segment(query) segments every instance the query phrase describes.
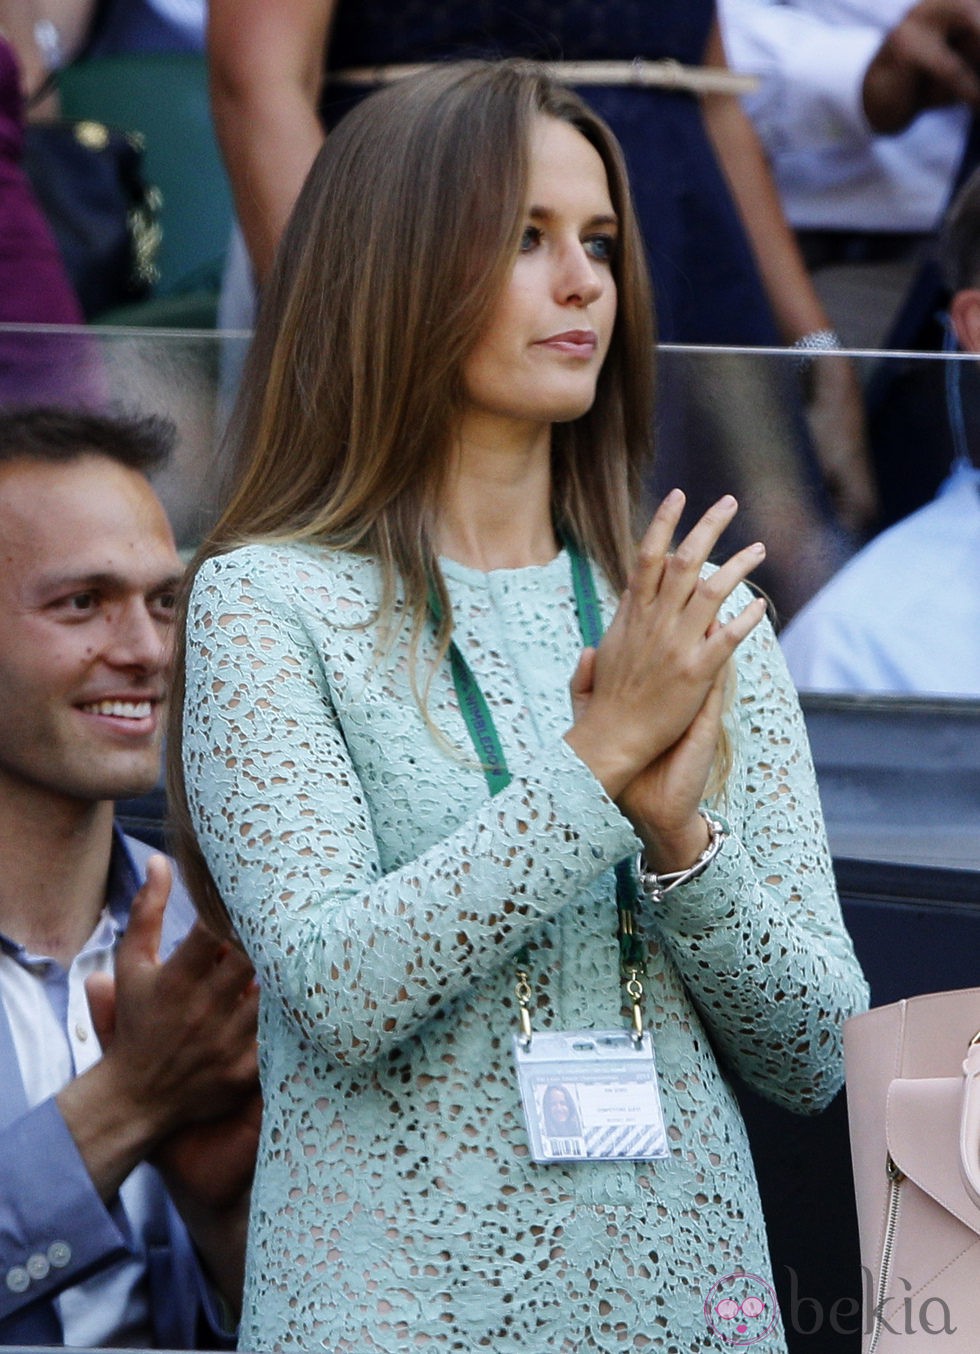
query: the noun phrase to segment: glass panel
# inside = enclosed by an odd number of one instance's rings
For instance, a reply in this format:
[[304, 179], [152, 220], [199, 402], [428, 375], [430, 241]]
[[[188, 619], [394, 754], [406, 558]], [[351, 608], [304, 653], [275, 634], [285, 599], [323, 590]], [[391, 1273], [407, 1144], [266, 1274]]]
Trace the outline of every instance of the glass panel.
[[[976, 359], [966, 355], [856, 353], [847, 357], [867, 406], [868, 458], [878, 499], [875, 517], [861, 524], [861, 447], [843, 384], [830, 399], [844, 359], [838, 354], [818, 354], [803, 361], [793, 352], [662, 349], [659, 358], [660, 453], [654, 479], [658, 492], [677, 482], [689, 492], [691, 516], [725, 489], [735, 493], [743, 505], [730, 544], [761, 538], [769, 554], [756, 580], [771, 595], [779, 623], [792, 622], [783, 637], [792, 672], [801, 688], [980, 697], [980, 475], [969, 463], [969, 449], [980, 446], [980, 395]], [[849, 569], [801, 616], [796, 614], [846, 563]]]
[[173, 420], [178, 430], [178, 446], [170, 464], [156, 478], [156, 487], [170, 515], [181, 551], [192, 551], [217, 512], [223, 475], [218, 447], [223, 413], [229, 402], [222, 397], [221, 371], [238, 369], [248, 336], [201, 331], [13, 326], [0, 326], [0, 406], [9, 407], [35, 403], [107, 406], [129, 413], [156, 414]]
[[[737, 494], [742, 509], [721, 550], [761, 538], [769, 555], [756, 580], [771, 598], [778, 625], [790, 622], [873, 534], [929, 504], [955, 462], [976, 441], [979, 404], [975, 359], [961, 356], [868, 353], [800, 355], [791, 351], [662, 347], [657, 358], [657, 456], [649, 487], [651, 501], [677, 483], [689, 494], [688, 521], [726, 490]], [[183, 550], [191, 550], [218, 510], [223, 478], [220, 436], [247, 344], [247, 335], [190, 330], [0, 327], [0, 404], [92, 402], [165, 415], [177, 423], [180, 449], [158, 484]], [[963, 624], [980, 574], [980, 543], [971, 526], [959, 522], [938, 540], [914, 529], [912, 557], [873, 573], [861, 615], [850, 616], [839, 675], [829, 679], [812, 653], [794, 674], [802, 688], [915, 691], [909, 649], [927, 658], [925, 689], [931, 694], [980, 696], [980, 648], [974, 665], [968, 644], [980, 644], [980, 624]], [[891, 659], [864, 651], [885, 641], [861, 627], [895, 606], [894, 636], [903, 652], [883, 687], [881, 674]], [[908, 623], [900, 606], [913, 575], [920, 587], [934, 569], [938, 584], [926, 592], [916, 625]], [[865, 465], [856, 413], [862, 394], [868, 409], [869, 448]], [[806, 641], [808, 650], [830, 649], [823, 630]], [[869, 521], [871, 484], [877, 481], [878, 519]], [[976, 502], [976, 485], [962, 490], [970, 505]], [[949, 558], [954, 549], [963, 552], [963, 564]]]

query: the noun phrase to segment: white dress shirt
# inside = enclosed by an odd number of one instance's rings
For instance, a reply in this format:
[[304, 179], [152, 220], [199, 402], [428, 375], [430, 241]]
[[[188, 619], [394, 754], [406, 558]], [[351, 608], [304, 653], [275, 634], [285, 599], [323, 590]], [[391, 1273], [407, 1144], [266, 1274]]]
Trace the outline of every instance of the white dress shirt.
[[792, 677], [801, 690], [884, 692], [980, 697], [980, 470], [960, 461], [932, 502], [884, 532], [855, 556], [789, 624], [780, 639]]

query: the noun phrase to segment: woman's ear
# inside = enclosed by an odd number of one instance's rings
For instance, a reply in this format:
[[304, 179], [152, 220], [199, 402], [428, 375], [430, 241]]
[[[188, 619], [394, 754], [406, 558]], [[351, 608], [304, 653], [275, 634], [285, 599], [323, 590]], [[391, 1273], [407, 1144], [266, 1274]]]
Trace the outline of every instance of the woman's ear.
[[949, 311], [960, 348], [965, 352], [980, 354], [980, 288], [965, 288], [956, 292], [950, 303]]

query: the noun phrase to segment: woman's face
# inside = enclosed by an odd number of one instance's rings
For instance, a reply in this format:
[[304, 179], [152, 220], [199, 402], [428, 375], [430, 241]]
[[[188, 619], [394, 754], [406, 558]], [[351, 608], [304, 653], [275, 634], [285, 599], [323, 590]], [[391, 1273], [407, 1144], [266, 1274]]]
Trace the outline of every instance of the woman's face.
[[551, 1113], [559, 1120], [565, 1120], [569, 1115], [569, 1100], [562, 1090], [551, 1092]]
[[562, 1088], [555, 1087], [550, 1090], [548, 1107], [552, 1120], [556, 1123], [567, 1123], [571, 1116], [570, 1107], [566, 1093]]
[[563, 121], [539, 115], [532, 133], [525, 225], [518, 256], [486, 331], [463, 366], [467, 400], [462, 431], [493, 437], [493, 432], [521, 431], [577, 418], [592, 406], [597, 379], [609, 347], [616, 315], [616, 289], [611, 266], [616, 246], [618, 224], [610, 198], [606, 171], [597, 150], [575, 129]]

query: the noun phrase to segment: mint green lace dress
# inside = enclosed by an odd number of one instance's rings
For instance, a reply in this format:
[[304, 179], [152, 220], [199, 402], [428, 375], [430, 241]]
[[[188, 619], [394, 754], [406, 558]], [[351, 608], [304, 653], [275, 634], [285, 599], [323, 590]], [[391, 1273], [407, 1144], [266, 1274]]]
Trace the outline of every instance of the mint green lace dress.
[[[412, 696], [406, 639], [380, 660], [375, 653], [376, 568], [365, 558], [307, 547], [250, 546], [205, 563], [194, 584], [188, 627], [185, 772], [203, 851], [263, 984], [259, 1041], [266, 1108], [253, 1198], [241, 1343], [244, 1349], [366, 1351], [705, 1351], [732, 1347], [710, 1330], [701, 1306], [715, 1281], [737, 1271], [769, 1275], [762, 1215], [745, 1131], [719, 1060], [782, 1104], [813, 1111], [828, 1101], [841, 1083], [841, 1021], [865, 1003], [866, 989], [840, 918], [802, 719], [771, 630], [763, 624], [740, 649], [731, 721], [735, 761], [722, 805], [734, 833], [701, 878], [640, 911], [649, 949], [646, 1018], [653, 1035], [672, 1157], [658, 1163], [539, 1165], [530, 1162], [511, 1055], [516, 950], [530, 945], [538, 1028], [609, 1027], [625, 1023], [618, 975], [613, 864], [638, 847], [631, 827], [561, 737], [571, 723], [568, 682], [581, 649], [566, 554], [543, 566], [485, 574], [445, 562], [459, 643], [491, 706], [514, 782], [491, 801], [443, 664], [430, 688], [431, 731]], [[783, 1350], [779, 1328], [754, 1348]], [[600, 580], [608, 621], [616, 600]]]

